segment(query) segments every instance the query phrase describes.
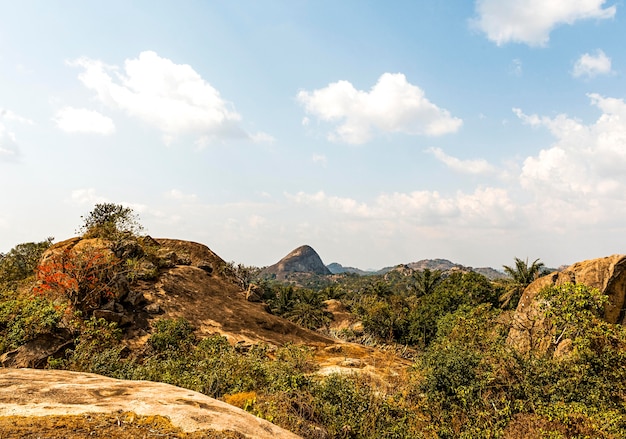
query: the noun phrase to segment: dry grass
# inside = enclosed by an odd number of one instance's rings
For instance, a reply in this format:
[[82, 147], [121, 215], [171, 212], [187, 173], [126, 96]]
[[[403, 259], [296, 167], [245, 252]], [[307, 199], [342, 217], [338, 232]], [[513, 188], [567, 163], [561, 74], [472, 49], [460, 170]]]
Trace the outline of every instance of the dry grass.
[[133, 439], [162, 438], [171, 439], [175, 438], [186, 439], [240, 439], [245, 437], [237, 432], [206, 430], [187, 433], [172, 425], [168, 418], [160, 416], [140, 416], [132, 412], [122, 412], [110, 414], [93, 414], [33, 417], [15, 416], [0, 417], [0, 439], [81, 439], [85, 438], [108, 439]]

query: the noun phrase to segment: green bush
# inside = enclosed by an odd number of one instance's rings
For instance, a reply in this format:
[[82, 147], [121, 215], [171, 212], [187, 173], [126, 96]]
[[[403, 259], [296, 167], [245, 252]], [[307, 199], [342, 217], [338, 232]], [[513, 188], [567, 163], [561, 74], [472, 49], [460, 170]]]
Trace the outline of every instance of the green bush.
[[0, 354], [18, 347], [36, 338], [41, 334], [54, 333], [58, 327], [66, 308], [62, 305], [56, 305], [50, 300], [40, 297], [12, 295], [5, 294], [0, 301]]

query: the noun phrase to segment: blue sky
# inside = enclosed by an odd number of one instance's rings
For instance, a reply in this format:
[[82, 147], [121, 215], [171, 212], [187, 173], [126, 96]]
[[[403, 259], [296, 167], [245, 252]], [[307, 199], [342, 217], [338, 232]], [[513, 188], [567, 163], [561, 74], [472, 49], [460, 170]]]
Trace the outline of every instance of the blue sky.
[[622, 1], [585, 0], [367, 1], [164, 1], [52, 2], [27, 0], [0, 4], [0, 252], [21, 242], [70, 238], [96, 202], [114, 202], [134, 207], [149, 235], [201, 241], [225, 259], [257, 266], [270, 265], [300, 244], [313, 245], [324, 261], [365, 268], [376, 268], [428, 258], [446, 258], [466, 265], [500, 267], [518, 257], [540, 258], [550, 267], [624, 251], [626, 204], [625, 6]]

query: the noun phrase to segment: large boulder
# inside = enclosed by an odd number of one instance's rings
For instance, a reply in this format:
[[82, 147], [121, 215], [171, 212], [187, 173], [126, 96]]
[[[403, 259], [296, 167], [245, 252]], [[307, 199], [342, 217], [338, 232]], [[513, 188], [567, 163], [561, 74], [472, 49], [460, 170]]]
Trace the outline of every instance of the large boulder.
[[235, 432], [238, 437], [268, 439], [296, 439], [298, 436], [242, 410], [199, 393], [167, 384], [143, 381], [118, 380], [93, 374], [56, 370], [12, 369], [0, 369], [0, 417], [9, 416], [28, 416], [33, 418], [56, 415], [80, 415], [92, 413], [110, 413], [117, 414], [130, 411], [143, 416], [159, 415], [168, 417], [173, 425], [187, 432], [194, 432], [208, 429]]
[[[551, 346], [552, 326], [541, 314], [541, 303], [537, 296], [544, 287], [562, 285], [566, 283], [583, 284], [599, 290], [608, 296], [608, 302], [604, 311], [604, 319], [610, 323], [625, 324], [626, 272], [626, 255], [613, 255], [607, 257], [589, 260], [576, 263], [559, 272], [552, 273], [536, 280], [526, 288], [520, 300], [512, 321], [512, 325], [507, 342], [521, 352], [535, 351], [540, 352], [546, 352]], [[555, 350], [560, 351], [558, 345]]]

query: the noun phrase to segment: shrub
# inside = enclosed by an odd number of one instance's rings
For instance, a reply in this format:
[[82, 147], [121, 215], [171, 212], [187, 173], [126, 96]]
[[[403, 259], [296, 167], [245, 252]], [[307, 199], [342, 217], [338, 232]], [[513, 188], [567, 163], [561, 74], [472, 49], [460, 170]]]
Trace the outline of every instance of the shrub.
[[131, 208], [112, 203], [98, 203], [88, 215], [83, 217], [83, 224], [79, 229], [79, 233], [85, 238], [100, 238], [112, 240], [118, 240], [125, 237], [138, 235], [144, 228], [140, 225], [138, 217]]
[[38, 295], [55, 299], [59, 298], [67, 300], [77, 310], [87, 315], [104, 302], [116, 296], [116, 276], [120, 270], [119, 266], [120, 262], [109, 250], [90, 247], [77, 252], [67, 248], [60, 252], [52, 255], [40, 264], [37, 273], [38, 282], [33, 291]]
[[43, 253], [52, 245], [53, 238], [50, 237], [43, 241], [19, 244], [12, 249], [5, 255], [0, 255], [0, 291], [16, 289], [19, 282], [33, 276]]

